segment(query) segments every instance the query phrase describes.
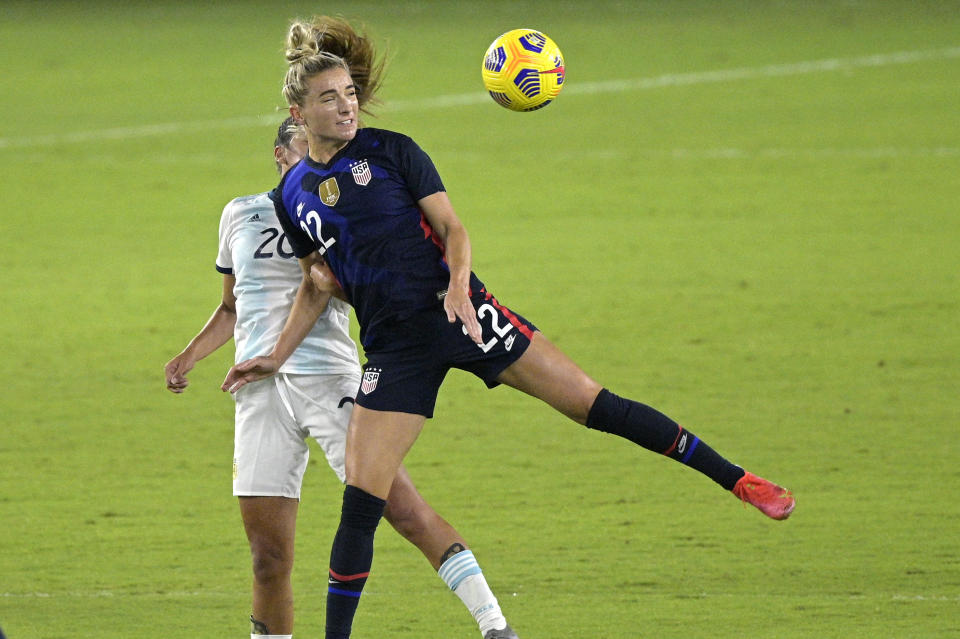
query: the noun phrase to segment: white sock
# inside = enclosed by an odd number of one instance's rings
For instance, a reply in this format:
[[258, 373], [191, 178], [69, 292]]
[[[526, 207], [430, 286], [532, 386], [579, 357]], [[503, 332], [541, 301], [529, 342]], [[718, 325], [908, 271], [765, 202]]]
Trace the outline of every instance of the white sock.
[[503, 629], [507, 624], [497, 600], [488, 586], [479, 566], [471, 550], [464, 550], [448, 559], [439, 569], [438, 574], [448, 586], [461, 600], [478, 623], [482, 635], [492, 629]]
[[251, 634], [251, 639], [292, 639], [292, 635], [289, 634], [285, 635], [276, 635], [270, 634], [272, 635]]

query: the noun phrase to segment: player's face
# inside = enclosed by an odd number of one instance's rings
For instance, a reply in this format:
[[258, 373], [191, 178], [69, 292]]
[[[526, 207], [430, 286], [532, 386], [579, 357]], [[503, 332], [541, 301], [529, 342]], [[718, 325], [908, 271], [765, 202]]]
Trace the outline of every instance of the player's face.
[[[311, 143], [311, 151], [316, 145], [336, 151], [356, 136], [358, 107], [355, 85], [348, 72], [344, 68], [336, 67], [322, 72], [307, 80], [308, 91], [303, 104], [294, 106], [291, 111], [295, 118], [303, 122]], [[324, 162], [324, 158], [315, 158]]]

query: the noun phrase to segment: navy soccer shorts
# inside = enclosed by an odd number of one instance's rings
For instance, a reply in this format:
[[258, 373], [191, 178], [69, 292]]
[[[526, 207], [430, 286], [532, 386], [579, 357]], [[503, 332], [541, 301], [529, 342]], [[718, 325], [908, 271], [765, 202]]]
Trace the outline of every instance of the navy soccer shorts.
[[466, 333], [461, 322], [449, 323], [442, 307], [421, 312], [396, 323], [389, 333], [388, 347], [366, 353], [367, 360], [356, 404], [372, 410], [402, 412], [432, 417], [438, 391], [449, 369], [456, 368], [473, 373], [491, 388], [499, 385], [495, 378], [523, 354], [531, 342], [536, 327], [525, 319], [503, 306], [484, 289], [471, 297], [481, 327], [484, 344], [476, 344]]

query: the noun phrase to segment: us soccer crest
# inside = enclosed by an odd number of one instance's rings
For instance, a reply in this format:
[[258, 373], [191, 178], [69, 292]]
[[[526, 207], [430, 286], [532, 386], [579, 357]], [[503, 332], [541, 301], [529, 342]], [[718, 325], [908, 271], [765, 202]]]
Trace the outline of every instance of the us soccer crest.
[[381, 371], [381, 369], [372, 368], [365, 370], [362, 380], [361, 387], [362, 392], [367, 395], [371, 394], [376, 388]]
[[366, 159], [351, 164], [351, 170], [355, 183], [360, 186], [366, 186], [372, 178], [372, 174], [368, 163]]
[[318, 194], [324, 204], [329, 207], [333, 207], [339, 199], [340, 195], [339, 187], [335, 177], [331, 177], [320, 184], [318, 188]]

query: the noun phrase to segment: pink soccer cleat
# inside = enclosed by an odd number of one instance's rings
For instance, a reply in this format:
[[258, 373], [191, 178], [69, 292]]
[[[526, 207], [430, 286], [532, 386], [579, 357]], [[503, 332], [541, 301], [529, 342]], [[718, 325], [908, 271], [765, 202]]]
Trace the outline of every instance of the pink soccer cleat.
[[790, 491], [767, 480], [746, 471], [744, 476], [737, 482], [732, 491], [739, 499], [754, 506], [770, 518], [777, 520], [786, 520], [795, 508], [795, 499]]

